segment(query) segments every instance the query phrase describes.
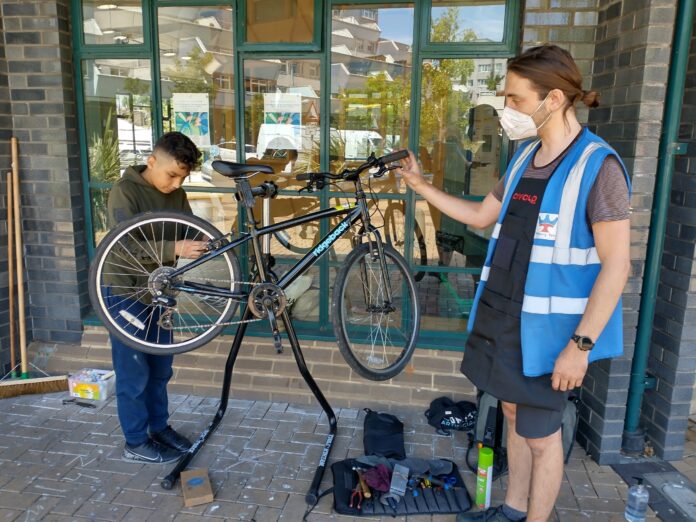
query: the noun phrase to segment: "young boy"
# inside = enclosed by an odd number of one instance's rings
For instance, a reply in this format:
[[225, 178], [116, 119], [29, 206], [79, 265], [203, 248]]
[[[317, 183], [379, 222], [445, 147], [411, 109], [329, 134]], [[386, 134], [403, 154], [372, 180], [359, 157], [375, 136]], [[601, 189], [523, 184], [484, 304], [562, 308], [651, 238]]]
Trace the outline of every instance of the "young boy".
[[[190, 442], [168, 425], [168, 408], [167, 385], [173, 373], [172, 369], [173, 355], [153, 355], [135, 351], [111, 335], [113, 367], [116, 373], [116, 391], [118, 415], [125, 438], [124, 460], [131, 461], [160, 463], [176, 460], [192, 446]], [[146, 165], [128, 167], [121, 178], [111, 189], [108, 204], [108, 219], [110, 228], [140, 212], [158, 210], [192, 211], [181, 185], [199, 160], [201, 154], [189, 138], [178, 132], [168, 132], [157, 141]], [[175, 243], [175, 255], [190, 258], [198, 257], [203, 251], [204, 242], [184, 240]], [[112, 294], [110, 287], [106, 293], [109, 306], [126, 307], [125, 301]], [[171, 336], [171, 332], [155, 327], [144, 333], [147, 338], [153, 337]], [[147, 304], [131, 301], [127, 305], [132, 312], [135, 307], [145, 308]]]

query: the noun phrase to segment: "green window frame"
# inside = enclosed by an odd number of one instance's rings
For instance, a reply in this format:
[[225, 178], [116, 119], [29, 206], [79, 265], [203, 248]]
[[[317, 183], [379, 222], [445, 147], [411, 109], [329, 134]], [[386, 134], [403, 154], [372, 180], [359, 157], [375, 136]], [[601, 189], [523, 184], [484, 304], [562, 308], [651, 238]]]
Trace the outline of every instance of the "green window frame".
[[[404, 5], [404, 0], [332, 0], [328, 2], [314, 0], [315, 11], [313, 41], [305, 43], [246, 43], [246, 1], [239, 0], [142, 0], [143, 30], [143, 43], [126, 45], [112, 44], [86, 44], [83, 37], [82, 0], [71, 0], [76, 97], [83, 183], [88, 255], [91, 261], [95, 251], [90, 195], [90, 190], [109, 188], [109, 184], [90, 182], [85, 116], [82, 64], [84, 60], [105, 58], [150, 60], [153, 130], [155, 139], [162, 135], [161, 79], [158, 46], [157, 10], [161, 7], [185, 7], [208, 6], [232, 7], [233, 33], [237, 157], [244, 158], [244, 95], [244, 77], [243, 60], [253, 57], [298, 59], [307, 58], [319, 60], [321, 80], [320, 117], [320, 165], [322, 170], [329, 169], [331, 94], [331, 33], [332, 11], [335, 6], [375, 6]], [[492, 57], [505, 58], [515, 56], [519, 47], [522, 3], [518, 0], [505, 0], [506, 8], [504, 38], [502, 42], [463, 42], [451, 43], [429, 42], [431, 0], [411, 0], [415, 16], [412, 39], [412, 64], [418, 64], [427, 59]], [[329, 320], [329, 259], [325, 256], [320, 262], [320, 322], [298, 326], [298, 332], [307, 337], [322, 340], [334, 339]], [[421, 91], [421, 68], [414, 65], [412, 69], [409, 141], [412, 147], [419, 142]], [[466, 332], [430, 331], [422, 329], [420, 346], [462, 351]], [[409, 189], [403, 194], [378, 195], [379, 199], [402, 200], [406, 202], [406, 226], [414, 226], [416, 195]], [[428, 266], [427, 271], [434, 272], [476, 274], [481, 269], [471, 268]], [[411, 267], [416, 270], [424, 266], [414, 264], [412, 256], [413, 240], [407, 233], [405, 247], [406, 257]], [[333, 195], [327, 186], [319, 195], [321, 206], [327, 207]], [[218, 187], [192, 189], [197, 192], [224, 193], [232, 190]], [[507, 148], [504, 142], [500, 161], [501, 173], [507, 163]], [[320, 232], [328, 233], [328, 222], [322, 222]], [[266, 335], [265, 330], [260, 329], [253, 334]]]

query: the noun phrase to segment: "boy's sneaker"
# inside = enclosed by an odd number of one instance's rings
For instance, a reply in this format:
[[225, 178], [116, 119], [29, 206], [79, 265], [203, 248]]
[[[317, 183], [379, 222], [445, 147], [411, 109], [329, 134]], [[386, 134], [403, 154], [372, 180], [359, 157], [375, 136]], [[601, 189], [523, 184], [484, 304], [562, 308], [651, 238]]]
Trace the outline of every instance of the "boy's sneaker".
[[150, 434], [151, 438], [156, 442], [169, 448], [176, 450], [181, 453], [188, 451], [192, 444], [188, 439], [175, 431], [171, 426], [167, 426], [165, 429], [159, 432]]
[[122, 459], [131, 462], [160, 463], [170, 462], [177, 460], [181, 457], [181, 453], [174, 449], [170, 448], [152, 440], [146, 442], [137, 446], [132, 446], [126, 443], [123, 452]]
[[[467, 512], [457, 514], [456, 522], [510, 522], [510, 519], [504, 514], [502, 505], [497, 507], [488, 509], [484, 511], [474, 512]], [[521, 521], [524, 522], [526, 518]]]

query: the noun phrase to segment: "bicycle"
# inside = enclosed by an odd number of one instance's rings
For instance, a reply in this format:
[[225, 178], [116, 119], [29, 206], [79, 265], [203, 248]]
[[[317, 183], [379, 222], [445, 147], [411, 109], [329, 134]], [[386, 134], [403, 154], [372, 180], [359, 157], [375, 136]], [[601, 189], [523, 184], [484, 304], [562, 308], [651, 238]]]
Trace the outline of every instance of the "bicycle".
[[[395, 167], [389, 164], [407, 156], [407, 151], [399, 151], [377, 158], [373, 154], [360, 166], [339, 173], [305, 173], [297, 176], [309, 192], [323, 188], [326, 183], [349, 180], [355, 186], [355, 203], [337, 206], [269, 225], [259, 227], [253, 212], [255, 198], [273, 199], [277, 193], [277, 186], [268, 180], [252, 188], [249, 179], [258, 173], [273, 174], [273, 168], [262, 165], [245, 165], [222, 161], [212, 162], [213, 169], [236, 182], [236, 196], [246, 211], [248, 231], [235, 238], [232, 232], [224, 234], [207, 222], [193, 215], [165, 211], [140, 214], [118, 225], [100, 243], [90, 268], [89, 291], [95, 311], [109, 332], [134, 349], [153, 354], [178, 354], [199, 348], [220, 334], [226, 326], [264, 320], [269, 322], [277, 352], [283, 351], [278, 320], [281, 316], [290, 336], [285, 289], [319, 260], [340, 237], [350, 233], [353, 249], [346, 257], [335, 279], [331, 309], [334, 330], [340, 352], [355, 372], [369, 380], [385, 380], [396, 376], [408, 363], [414, 351], [419, 331], [420, 314], [414, 278], [401, 254], [382, 239], [380, 232], [372, 223], [360, 174], [373, 170], [372, 177], [380, 177]], [[261, 247], [260, 238], [298, 225], [342, 216], [336, 226], [282, 276], [275, 278]], [[176, 241], [205, 241], [205, 252], [198, 258], [188, 259], [174, 255]], [[233, 250], [246, 243], [251, 243], [253, 280], [242, 281], [239, 259]], [[171, 334], [147, 341], [147, 331], [156, 327]], [[128, 311], [131, 302], [145, 303], [144, 311], [137, 315]], [[232, 321], [240, 303], [247, 305], [240, 320]], [[116, 305], [109, 307], [107, 301], [115, 296], [120, 297]]]
[[[405, 202], [397, 200], [389, 203], [383, 213], [384, 231], [385, 241], [396, 249], [400, 254], [404, 255], [406, 231], [405, 222]], [[307, 235], [304, 245], [297, 242], [297, 235], [291, 235], [284, 231], [278, 231], [273, 234], [274, 238], [287, 250], [295, 254], [304, 255], [312, 249], [312, 245], [316, 245], [320, 236], [318, 231], [311, 230]], [[414, 222], [412, 239], [413, 243], [413, 254], [416, 264], [427, 265], [427, 250], [425, 238], [418, 220]], [[386, 181], [384, 193], [390, 190], [396, 190], [397, 181], [390, 175]], [[414, 274], [414, 280], [418, 283], [424, 276], [426, 271], [419, 271]], [[264, 200], [264, 216], [268, 216], [266, 221], [271, 222], [270, 213]]]

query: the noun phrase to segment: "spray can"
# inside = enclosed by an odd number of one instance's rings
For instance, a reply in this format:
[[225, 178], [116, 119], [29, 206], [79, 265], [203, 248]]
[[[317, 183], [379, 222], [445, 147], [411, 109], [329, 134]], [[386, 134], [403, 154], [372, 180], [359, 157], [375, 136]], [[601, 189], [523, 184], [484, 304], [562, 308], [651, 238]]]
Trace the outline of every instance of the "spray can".
[[493, 476], [493, 469], [494, 453], [492, 448], [486, 447], [479, 445], [477, 478], [476, 485], [476, 503], [480, 509], [487, 509], [490, 507]]
[[632, 522], [645, 522], [649, 498], [649, 493], [647, 489], [643, 484], [643, 477], [636, 477], [637, 483], [628, 489], [627, 503], [624, 516], [627, 521]]

